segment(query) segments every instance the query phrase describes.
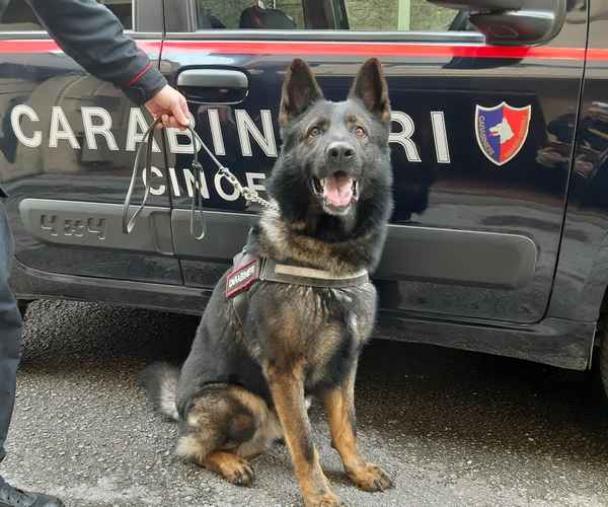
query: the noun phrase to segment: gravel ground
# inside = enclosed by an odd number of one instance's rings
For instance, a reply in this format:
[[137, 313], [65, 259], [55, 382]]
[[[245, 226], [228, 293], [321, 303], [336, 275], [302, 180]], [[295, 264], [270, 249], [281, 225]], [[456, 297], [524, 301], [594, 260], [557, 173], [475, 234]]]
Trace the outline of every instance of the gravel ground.
[[[383, 494], [360, 493], [345, 480], [336, 454], [329, 445], [327, 426], [317, 406], [313, 406], [312, 419], [323, 465], [337, 493], [351, 506], [497, 506], [608, 505], [608, 414], [599, 397], [593, 390], [590, 376], [518, 361], [427, 346], [377, 341], [365, 350], [358, 378], [357, 402], [360, 443], [365, 454], [392, 474], [397, 488]], [[254, 461], [256, 481], [249, 489], [229, 485], [208, 472], [176, 460], [172, 455], [177, 428], [152, 412], [137, 384], [138, 371], [156, 359], [182, 360], [197, 324], [194, 318], [91, 304], [41, 301], [31, 304], [27, 315], [25, 356], [19, 376], [17, 405], [3, 473], [15, 484], [60, 495], [71, 506], [275, 506], [300, 505], [286, 450], [282, 445]]]

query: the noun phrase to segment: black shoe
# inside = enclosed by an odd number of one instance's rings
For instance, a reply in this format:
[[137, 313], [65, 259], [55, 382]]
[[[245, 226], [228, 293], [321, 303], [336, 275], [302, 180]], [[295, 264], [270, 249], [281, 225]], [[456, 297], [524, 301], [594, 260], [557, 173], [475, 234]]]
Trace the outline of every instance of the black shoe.
[[7, 483], [5, 483], [0, 486], [0, 507], [64, 507], [63, 502], [57, 498], [38, 493], [32, 493], [23, 491], [13, 487]]

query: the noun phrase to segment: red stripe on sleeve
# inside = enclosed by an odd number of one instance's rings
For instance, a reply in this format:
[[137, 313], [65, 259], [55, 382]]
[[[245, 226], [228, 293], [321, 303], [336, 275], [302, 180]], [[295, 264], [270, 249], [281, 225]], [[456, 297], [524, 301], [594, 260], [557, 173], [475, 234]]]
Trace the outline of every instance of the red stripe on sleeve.
[[126, 85], [126, 87], [130, 87], [137, 83], [141, 78], [152, 66], [152, 62], [148, 62], [146, 66], [137, 73]]

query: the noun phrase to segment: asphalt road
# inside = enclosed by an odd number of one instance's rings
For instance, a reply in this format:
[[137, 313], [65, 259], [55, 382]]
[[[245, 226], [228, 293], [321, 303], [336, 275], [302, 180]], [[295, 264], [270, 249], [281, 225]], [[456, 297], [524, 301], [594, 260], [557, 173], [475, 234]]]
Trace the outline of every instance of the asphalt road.
[[[330, 448], [326, 425], [320, 411], [313, 406], [313, 423], [323, 465], [337, 493], [351, 506], [503, 506], [608, 505], [608, 415], [591, 388], [589, 376], [518, 361], [421, 345], [375, 342], [365, 350], [359, 375], [357, 401], [360, 442], [365, 454], [392, 474], [397, 488], [382, 494], [361, 493], [346, 482], [335, 452]], [[36, 302], [28, 310], [25, 357], [19, 377], [17, 406], [3, 471], [13, 483], [63, 496], [69, 506], [271, 506], [298, 505], [298, 494], [285, 447], [278, 446], [254, 462], [256, 481], [250, 489], [229, 485], [208, 472], [176, 460], [172, 455], [177, 428], [151, 411], [137, 385], [137, 375], [144, 365], [156, 359], [180, 360], [187, 351], [197, 320], [180, 316], [78, 303]]]

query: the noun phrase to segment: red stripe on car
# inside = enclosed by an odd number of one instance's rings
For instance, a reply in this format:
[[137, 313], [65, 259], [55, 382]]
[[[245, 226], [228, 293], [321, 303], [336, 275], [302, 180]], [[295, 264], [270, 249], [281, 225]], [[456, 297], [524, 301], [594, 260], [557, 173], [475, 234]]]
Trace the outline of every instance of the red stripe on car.
[[[231, 41], [219, 40], [164, 40], [164, 51], [178, 51], [199, 52], [205, 54], [234, 54], [257, 55], [261, 54], [299, 56], [360, 56], [429, 58], [451, 58], [455, 57], [472, 58], [539, 59], [560, 60], [584, 60], [586, 55], [588, 60], [608, 60], [608, 49], [594, 49], [540, 46], [494, 46], [474, 44], [449, 44], [390, 42], [351, 42], [337, 41], [331, 42], [309, 41], [249, 41], [237, 40]], [[54, 41], [46, 39], [15, 40], [0, 40], [0, 53], [36, 53], [61, 51]], [[161, 40], [138, 40], [138, 46], [149, 52], [160, 52]]]

